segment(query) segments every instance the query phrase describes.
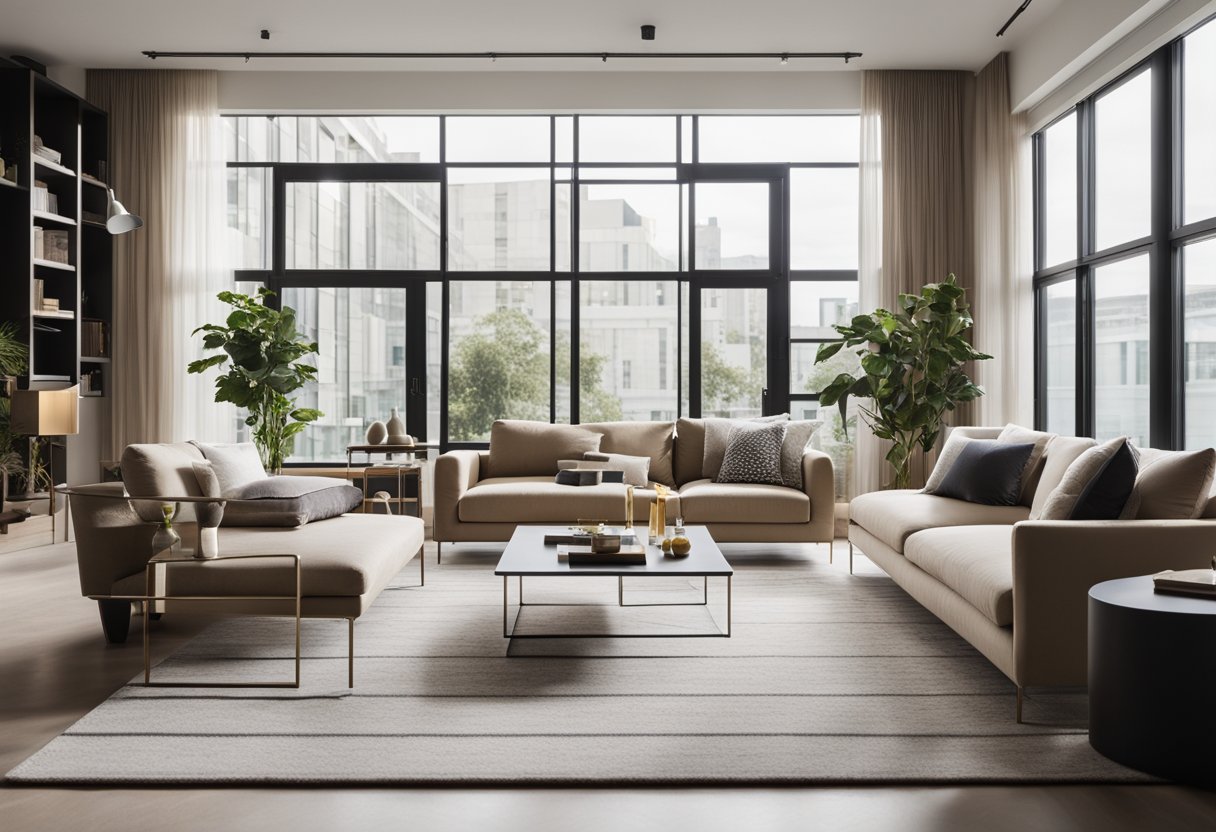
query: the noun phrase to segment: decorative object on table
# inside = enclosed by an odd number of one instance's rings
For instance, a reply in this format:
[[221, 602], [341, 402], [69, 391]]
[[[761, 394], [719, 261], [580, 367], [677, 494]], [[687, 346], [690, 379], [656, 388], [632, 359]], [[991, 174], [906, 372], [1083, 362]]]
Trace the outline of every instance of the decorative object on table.
[[406, 431], [406, 426], [404, 422], [400, 417], [397, 408], [392, 408], [390, 417], [385, 426], [387, 431], [387, 440], [388, 444], [409, 446], [414, 444], [413, 439]]
[[880, 309], [834, 326], [840, 337], [820, 346], [814, 363], [824, 363], [846, 347], [855, 348], [861, 363], [861, 375], [841, 373], [820, 392], [821, 406], [839, 406], [842, 424], [847, 424], [847, 407], [850, 396], [870, 401], [859, 409], [876, 437], [893, 442], [885, 458], [893, 469], [892, 489], [908, 488], [911, 483], [911, 465], [916, 448], [928, 452], [935, 446], [947, 411], [983, 395], [982, 389], [972, 382], [964, 370], [965, 362], [991, 359], [973, 347], [964, 335], [974, 325], [964, 291], [951, 273], [944, 282], [925, 285], [919, 295], [899, 294], [897, 312]]
[[[376, 513], [378, 505], [373, 493], [385, 490], [384, 485], [395, 482], [395, 497], [390, 492], [390, 498], [397, 506], [399, 516], [405, 516], [405, 506], [411, 503], [414, 507], [414, 516], [422, 517], [422, 476], [423, 466], [416, 463], [392, 463], [379, 466], [369, 466], [363, 469], [362, 476], [363, 495], [373, 494], [372, 499], [360, 499], [361, 511]], [[407, 481], [412, 481], [412, 486], [407, 489]], [[358, 492], [358, 488], [353, 489]]]
[[674, 557], [678, 558], [687, 556], [691, 551], [691, 542], [687, 535], [682, 517], [677, 517], [675, 526], [671, 538], [664, 541], [666, 545], [664, 549], [664, 554], [669, 557]]
[[634, 519], [634, 487], [628, 484], [625, 489], [625, 527], [629, 529], [633, 529]]
[[1166, 570], [1152, 575], [1155, 592], [1212, 598], [1216, 599], [1216, 556], [1213, 556], [1211, 569], [1175, 570]]
[[[45, 485], [49, 502], [48, 512], [51, 517], [52, 542], [56, 541], [55, 516], [57, 508], [54, 477], [54, 448], [63, 445], [55, 441], [55, 437], [74, 435], [79, 432], [78, 408], [79, 404], [78, 386], [57, 390], [15, 390], [11, 402], [9, 429], [13, 435], [30, 436], [26, 491], [40, 496], [40, 489]], [[48, 458], [45, 464], [41, 460], [41, 447], [47, 447]]]
[[171, 504], [165, 504], [161, 506], [162, 520], [158, 526], [152, 538], [151, 549], [153, 557], [167, 551], [174, 556], [180, 555], [182, 544], [180, 536], [172, 525], [172, 519], [175, 513], [175, 506]]
[[388, 435], [387, 427], [383, 422], [376, 420], [371, 423], [366, 430], [365, 437], [367, 445], [379, 445], [384, 443]]
[[278, 474], [294, 448], [294, 437], [310, 423], [325, 414], [317, 409], [296, 407], [294, 398], [288, 395], [316, 379], [317, 368], [302, 361], [305, 356], [318, 352], [318, 344], [304, 339], [297, 330], [295, 310], [288, 307], [276, 310], [265, 305], [265, 300], [276, 293], [262, 287], [256, 298], [226, 290], [216, 296], [234, 309], [224, 325], [205, 324], [191, 334], [204, 333], [204, 348], [223, 352], [189, 363], [188, 373], [202, 373], [228, 362], [227, 372], [217, 378], [215, 401], [230, 402], [249, 411], [244, 423], [250, 427], [265, 470]]
[[650, 505], [649, 532], [649, 541], [651, 545], [661, 544], [666, 527], [666, 501], [669, 490], [665, 485], [655, 483], [655, 496]]
[[112, 236], [128, 232], [141, 227], [144, 223], [141, 217], [129, 212], [115, 196], [113, 188], [107, 189], [108, 199], [106, 229]]
[[622, 536], [615, 534], [593, 534], [591, 537], [591, 549], [594, 554], [609, 554], [619, 552], [622, 545]]

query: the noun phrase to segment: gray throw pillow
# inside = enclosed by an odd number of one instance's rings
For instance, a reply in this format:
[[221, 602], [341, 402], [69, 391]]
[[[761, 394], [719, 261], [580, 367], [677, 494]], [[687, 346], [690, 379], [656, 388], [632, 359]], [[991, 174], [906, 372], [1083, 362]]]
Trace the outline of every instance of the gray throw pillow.
[[247, 483], [266, 479], [267, 475], [254, 443], [210, 444], [192, 441], [202, 454], [212, 465], [219, 482], [222, 494], [226, 496]]
[[625, 484], [643, 488], [647, 487], [649, 483], [649, 469], [651, 461], [649, 457], [597, 452], [588, 452], [584, 454], [584, 461], [604, 464], [602, 470], [620, 470], [623, 474], [623, 480]]
[[737, 426], [731, 434], [716, 481], [720, 483], [745, 483], [783, 485], [781, 462], [785, 425], [779, 422], [768, 424], [745, 424]]
[[222, 522], [222, 526], [256, 526], [295, 527], [345, 514], [359, 507], [363, 500], [363, 492], [341, 480], [328, 477], [299, 477], [284, 475], [249, 483], [230, 494]]
[[818, 420], [794, 420], [785, 424], [781, 456], [781, 468], [783, 484], [789, 487], [802, 490], [804, 486], [802, 460], [805, 450], [811, 439], [813, 434], [823, 423]]
[[789, 414], [784, 413], [771, 416], [742, 419], [708, 418], [704, 419], [704, 439], [702, 469], [702, 476], [716, 481], [732, 431], [740, 425], [763, 424], [789, 421]]
[[[223, 496], [219, 481], [212, 464], [208, 461], [195, 461], [192, 466], [203, 497], [218, 497]], [[224, 509], [224, 505], [220, 503], [200, 503], [195, 505], [195, 515], [200, 528], [214, 528], [221, 525]]]

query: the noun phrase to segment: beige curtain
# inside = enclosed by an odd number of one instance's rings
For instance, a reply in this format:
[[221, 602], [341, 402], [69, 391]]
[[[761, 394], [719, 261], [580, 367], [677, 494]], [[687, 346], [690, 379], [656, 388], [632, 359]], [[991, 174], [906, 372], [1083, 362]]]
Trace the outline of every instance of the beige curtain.
[[110, 183], [126, 208], [144, 218], [145, 226], [114, 239], [115, 314], [113, 327], [114, 377], [111, 459], [132, 442], [178, 441], [193, 438], [223, 442], [234, 433], [233, 411], [213, 403], [214, 377], [187, 376], [186, 364], [202, 355], [199, 340], [189, 334], [198, 325], [222, 319], [223, 309], [213, 296], [231, 283], [231, 271], [225, 259], [225, 173], [215, 71], [89, 70], [88, 100], [109, 113]]
[[[893, 308], [899, 293], [918, 291], [923, 284], [943, 279], [952, 272], [971, 295], [974, 286], [971, 169], [975, 78], [971, 73], [939, 71], [866, 71], [862, 73], [860, 188], [861, 221], [860, 270], [862, 309]], [[890, 444], [877, 439], [859, 419], [853, 493], [863, 493], [881, 488], [891, 475], [884, 459]], [[950, 424], [972, 424], [972, 407], [963, 407], [952, 413]], [[914, 485], [923, 484], [926, 462], [918, 459], [913, 468]]]
[[976, 267], [973, 311], [976, 322], [974, 341], [978, 349], [994, 356], [994, 360], [978, 363], [977, 380], [986, 394], [977, 402], [979, 424], [996, 425], [1012, 422], [1024, 425], [1033, 424], [1033, 311], [1031, 242], [1030, 141], [1023, 114], [1011, 114], [1007, 54], [1002, 52], [977, 75], [975, 100], [974, 177]]

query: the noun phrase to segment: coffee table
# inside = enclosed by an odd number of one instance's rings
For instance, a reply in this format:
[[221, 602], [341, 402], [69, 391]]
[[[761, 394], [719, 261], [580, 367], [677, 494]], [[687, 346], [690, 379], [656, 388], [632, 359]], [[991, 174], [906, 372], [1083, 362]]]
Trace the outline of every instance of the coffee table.
[[[569, 638], [656, 638], [731, 637], [731, 596], [733, 571], [705, 526], [690, 526], [685, 529], [692, 546], [690, 554], [683, 558], [665, 557], [658, 546], [647, 546], [647, 563], [634, 565], [610, 564], [595, 566], [573, 566], [557, 559], [557, 545], [545, 545], [544, 537], [549, 534], [570, 534], [569, 526], [518, 526], [502, 555], [494, 573], [503, 578], [503, 637], [509, 639]], [[514, 632], [523, 606], [541, 605], [524, 601], [524, 577], [585, 577], [614, 576], [618, 578], [617, 606], [708, 606], [708, 581], [710, 577], [725, 577], [726, 622], [724, 629], [715, 624], [715, 631], [702, 633], [636, 633], [632, 634], [540, 633], [521, 634]], [[634, 578], [674, 577], [703, 578], [702, 600], [697, 602], [657, 603], [625, 603], [625, 577]], [[518, 597], [514, 619], [509, 616], [510, 598], [510, 580], [517, 577]], [[642, 527], [638, 529], [640, 539], [645, 539], [646, 530]], [[547, 606], [576, 606], [563, 604], [543, 604]]]

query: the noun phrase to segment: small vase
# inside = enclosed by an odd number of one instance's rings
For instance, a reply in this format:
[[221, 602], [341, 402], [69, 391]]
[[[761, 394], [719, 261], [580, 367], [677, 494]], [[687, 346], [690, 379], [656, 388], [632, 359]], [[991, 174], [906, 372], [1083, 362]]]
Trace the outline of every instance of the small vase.
[[172, 525], [172, 518], [175, 509], [173, 505], [162, 505], [163, 522], [158, 527], [152, 538], [152, 555], [156, 556], [167, 550], [174, 555], [180, 554], [182, 543], [180, 536]]
[[371, 423], [367, 429], [366, 434], [366, 441], [368, 445], [378, 445], [384, 443], [388, 434], [388, 430], [383, 422], [376, 420]]
[[397, 408], [392, 408], [390, 418], [386, 424], [388, 444], [399, 445], [405, 445], [410, 444], [410, 438], [406, 431], [406, 426], [403, 420], [399, 416]]

